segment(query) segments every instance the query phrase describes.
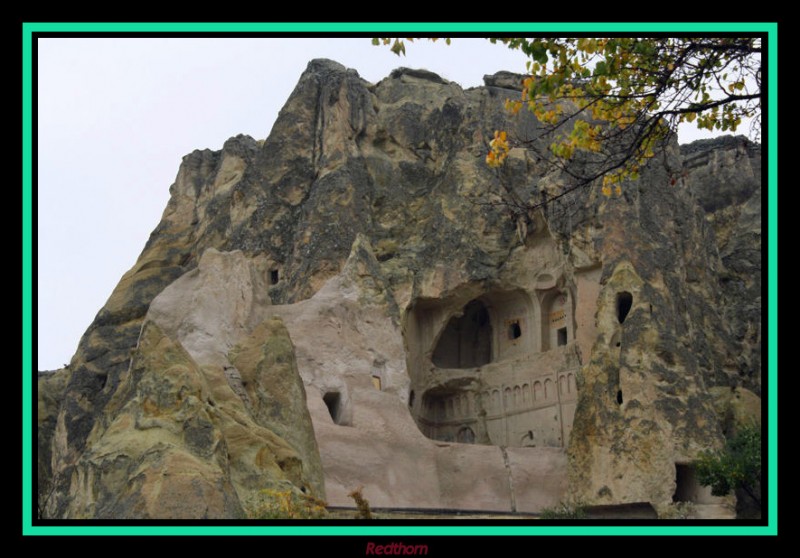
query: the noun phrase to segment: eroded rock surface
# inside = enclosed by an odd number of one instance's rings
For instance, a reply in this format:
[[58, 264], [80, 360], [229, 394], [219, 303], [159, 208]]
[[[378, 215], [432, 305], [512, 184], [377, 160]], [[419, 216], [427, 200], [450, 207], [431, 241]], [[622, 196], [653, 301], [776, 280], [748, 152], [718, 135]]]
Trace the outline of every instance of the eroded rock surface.
[[54, 482], [47, 513], [55, 517], [238, 517], [246, 514], [259, 489], [280, 486], [310, 492], [336, 505], [350, 505], [347, 493], [360, 485], [372, 505], [536, 512], [570, 496], [598, 505], [649, 502], [659, 510], [677, 498], [693, 499], [707, 516], [730, 516], [733, 502], [711, 498], [691, 484], [690, 462], [701, 450], [721, 446], [728, 414], [717, 390], [746, 389], [756, 400], [760, 391], [760, 148], [739, 137], [679, 146], [671, 143], [619, 197], [606, 198], [593, 188], [583, 188], [537, 211], [521, 212], [503, 202], [509, 195], [532, 203], [558, 191], [567, 180], [521, 149], [513, 149], [503, 170], [492, 170], [483, 161], [495, 129], [505, 129], [518, 138], [536, 138], [538, 125], [528, 117], [509, 119], [502, 107], [506, 97], [517, 96], [518, 76], [506, 72], [487, 77], [487, 86], [466, 90], [428, 71], [400, 69], [375, 85], [333, 61], [313, 60], [307, 68], [263, 144], [243, 135], [228, 140], [220, 151], [196, 151], [184, 158], [163, 216], [134, 267], [123, 278], [82, 339], [68, 369], [39, 380], [39, 482]]

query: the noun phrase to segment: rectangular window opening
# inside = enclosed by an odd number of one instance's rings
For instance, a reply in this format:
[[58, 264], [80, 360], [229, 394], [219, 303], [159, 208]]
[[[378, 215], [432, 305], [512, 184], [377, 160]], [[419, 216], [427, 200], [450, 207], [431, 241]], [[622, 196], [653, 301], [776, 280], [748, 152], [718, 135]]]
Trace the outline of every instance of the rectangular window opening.
[[676, 464], [676, 489], [673, 498], [673, 502], [696, 502], [698, 498], [697, 496], [698, 490], [698, 484], [694, 470], [692, 466], [687, 464]]

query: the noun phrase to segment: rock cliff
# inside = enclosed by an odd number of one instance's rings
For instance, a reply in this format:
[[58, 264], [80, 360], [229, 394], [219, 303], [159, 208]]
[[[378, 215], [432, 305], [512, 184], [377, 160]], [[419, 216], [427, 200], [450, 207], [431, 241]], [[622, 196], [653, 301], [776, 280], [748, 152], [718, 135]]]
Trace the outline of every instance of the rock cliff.
[[659, 510], [676, 499], [690, 499], [716, 517], [730, 516], [732, 501], [712, 498], [695, 486], [690, 462], [699, 452], [722, 444], [726, 418], [714, 410], [720, 387], [760, 394], [760, 147], [738, 136], [668, 147], [620, 197], [605, 198], [594, 188], [582, 188], [534, 212], [517, 212], [504, 199], [538, 200], [565, 185], [565, 178], [525, 151], [514, 148], [502, 170], [489, 169], [483, 161], [495, 128], [534, 138], [538, 125], [531, 118], [510, 118], [501, 107], [519, 80], [505, 72], [486, 78], [487, 86], [466, 90], [424, 70], [399, 69], [375, 85], [333, 61], [311, 61], [264, 142], [237, 135], [217, 151], [196, 151], [184, 157], [163, 216], [133, 268], [122, 279], [81, 340], [68, 368], [39, 377], [39, 493], [47, 517], [143, 518], [245, 517], [264, 488], [282, 487], [319, 496], [338, 506], [350, 504], [346, 494], [361, 484], [372, 505], [536, 512], [570, 496], [595, 504], [649, 502]]

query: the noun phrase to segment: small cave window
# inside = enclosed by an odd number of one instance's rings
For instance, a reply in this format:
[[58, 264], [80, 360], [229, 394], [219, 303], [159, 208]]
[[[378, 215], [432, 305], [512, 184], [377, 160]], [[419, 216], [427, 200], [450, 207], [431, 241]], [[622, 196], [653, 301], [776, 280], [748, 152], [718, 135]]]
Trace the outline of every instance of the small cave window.
[[270, 283], [271, 285], [275, 285], [279, 282], [280, 276], [279, 271], [278, 269], [274, 269], [269, 272], [270, 278]]
[[520, 324], [518, 320], [514, 320], [509, 324], [508, 333], [508, 338], [511, 340], [515, 340], [521, 337], [522, 333]]
[[633, 299], [631, 293], [625, 291], [617, 294], [616, 306], [618, 322], [621, 324], [624, 322], [632, 306]]
[[557, 330], [557, 345], [560, 346], [566, 345], [568, 340], [567, 328], [565, 327]]
[[621, 390], [618, 390], [616, 396], [616, 401], [618, 405], [622, 405], [623, 401], [623, 395]]
[[372, 382], [373, 386], [376, 390], [380, 391], [382, 390], [382, 386], [381, 377], [373, 374], [372, 378]]
[[340, 392], [327, 392], [323, 397], [323, 400], [327, 407], [331, 417], [335, 424], [341, 424], [341, 397]]

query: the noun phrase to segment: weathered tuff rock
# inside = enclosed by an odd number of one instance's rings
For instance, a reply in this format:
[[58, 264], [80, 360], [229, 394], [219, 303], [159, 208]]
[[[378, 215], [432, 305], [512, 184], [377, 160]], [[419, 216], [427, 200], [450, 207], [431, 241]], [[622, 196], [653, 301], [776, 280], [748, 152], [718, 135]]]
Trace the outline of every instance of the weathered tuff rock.
[[[262, 489], [296, 489], [321, 495], [325, 493], [319, 455], [289, 334], [280, 319], [265, 317], [262, 276], [240, 251], [222, 253], [210, 248], [203, 254], [197, 268], [180, 277], [153, 299], [128, 367], [87, 440], [87, 447], [70, 470], [69, 502], [64, 513], [65, 517], [166, 518], [219, 518], [242, 517], [260, 501]], [[48, 513], [62, 505], [57, 499], [49, 503]], [[61, 441], [56, 427], [56, 448]]]
[[220, 152], [196, 151], [184, 158], [166, 210], [135, 266], [126, 274], [83, 337], [68, 369], [39, 380], [39, 482], [51, 488], [46, 514], [56, 517], [234, 517], [244, 515], [261, 487], [285, 486], [326, 497], [331, 504], [348, 505], [347, 492], [360, 485], [373, 506], [536, 511], [571, 496], [596, 504], [649, 502], [659, 509], [680, 498], [694, 500], [705, 515], [730, 516], [732, 501], [711, 498], [695, 486], [690, 464], [699, 451], [721, 445], [726, 427], [716, 388], [760, 391], [760, 149], [739, 137], [678, 147], [672, 143], [620, 197], [606, 199], [594, 189], [580, 189], [537, 212], [521, 213], [500, 202], [508, 192], [525, 201], [557, 193], [566, 180], [521, 149], [513, 149], [503, 170], [490, 170], [482, 161], [495, 128], [523, 138], [536, 137], [537, 123], [526, 118], [508, 119], [501, 106], [519, 80], [507, 72], [487, 78], [487, 87], [464, 90], [428, 71], [400, 69], [376, 85], [332, 61], [316, 60], [310, 63], [263, 144], [242, 135], [227, 141]]

